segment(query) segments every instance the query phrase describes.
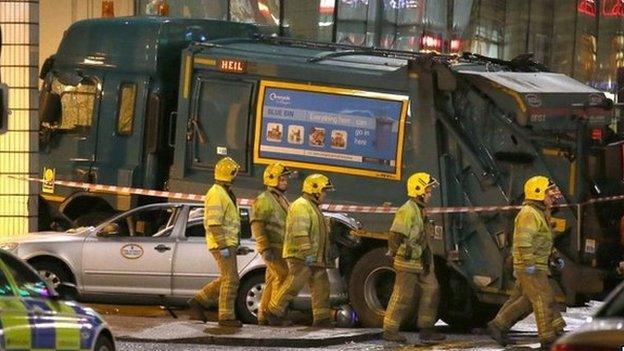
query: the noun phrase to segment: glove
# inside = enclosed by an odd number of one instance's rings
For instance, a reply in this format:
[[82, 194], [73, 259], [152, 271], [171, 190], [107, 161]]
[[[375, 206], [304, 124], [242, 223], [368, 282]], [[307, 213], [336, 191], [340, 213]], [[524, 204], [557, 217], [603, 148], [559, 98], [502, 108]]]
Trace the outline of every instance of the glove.
[[316, 257], [312, 255], [305, 257], [305, 265], [308, 266], [312, 266], [316, 261]]
[[525, 273], [531, 275], [535, 274], [537, 270], [535, 265], [529, 265], [531, 266], [526, 266], [524, 270]]
[[226, 247], [219, 250], [220, 255], [224, 258], [229, 258], [231, 256], [231, 252], [229, 247]]
[[565, 262], [562, 257], [561, 259], [560, 257], [558, 258], [556, 258], [553, 262], [553, 266], [557, 269], [561, 271], [565, 266]]
[[262, 257], [264, 261], [272, 261], [276, 259], [276, 257], [273, 251], [274, 250], [268, 249], [262, 252]]

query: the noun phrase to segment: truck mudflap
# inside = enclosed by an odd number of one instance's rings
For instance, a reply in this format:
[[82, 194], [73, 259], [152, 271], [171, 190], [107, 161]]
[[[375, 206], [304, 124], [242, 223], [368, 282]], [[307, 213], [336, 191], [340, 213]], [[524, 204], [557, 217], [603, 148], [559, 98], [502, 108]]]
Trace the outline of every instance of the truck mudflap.
[[[566, 266], [562, 273], [562, 283], [567, 294], [586, 295], [594, 295], [602, 293], [604, 288], [604, 272], [595, 268], [583, 266], [570, 261], [566, 259]], [[567, 299], [571, 299], [569, 295]]]

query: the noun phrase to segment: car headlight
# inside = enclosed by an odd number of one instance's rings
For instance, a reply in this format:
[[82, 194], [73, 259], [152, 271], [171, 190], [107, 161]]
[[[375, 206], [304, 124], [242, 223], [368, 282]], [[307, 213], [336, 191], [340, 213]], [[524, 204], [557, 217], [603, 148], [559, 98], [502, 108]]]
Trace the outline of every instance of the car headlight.
[[0, 243], [0, 249], [2, 249], [9, 252], [15, 252], [18, 246], [18, 243], [13, 242], [9, 242], [7, 243]]

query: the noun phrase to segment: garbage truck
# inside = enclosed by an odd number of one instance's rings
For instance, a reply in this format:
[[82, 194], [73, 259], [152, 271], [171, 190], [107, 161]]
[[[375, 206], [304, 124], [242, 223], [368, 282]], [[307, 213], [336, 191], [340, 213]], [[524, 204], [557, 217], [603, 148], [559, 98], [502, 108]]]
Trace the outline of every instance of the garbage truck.
[[[514, 285], [509, 253], [515, 212], [505, 206], [522, 204], [524, 180], [539, 173], [553, 179], [564, 193], [565, 202], [553, 211], [553, 227], [557, 234], [555, 245], [567, 263], [554, 285], [563, 303], [578, 304], [603, 291], [621, 258], [612, 253], [621, 250], [619, 225], [623, 206], [611, 196], [623, 195], [622, 138], [614, 129], [613, 104], [603, 93], [562, 74], [553, 73], [526, 54], [509, 61], [467, 53], [457, 56], [403, 52], [265, 36], [250, 24], [151, 17], [84, 20], [69, 27], [56, 54], [47, 60], [42, 70], [40, 149], [41, 177], [197, 194], [203, 194], [211, 182], [215, 162], [225, 155], [235, 158], [242, 166], [234, 188], [238, 197], [253, 199], [262, 187], [261, 175], [267, 163], [279, 161], [296, 170], [289, 195], [296, 196], [302, 179], [313, 171], [328, 174], [337, 190], [328, 197], [336, 210], [349, 209], [360, 224], [358, 246], [341, 252], [338, 266], [347, 284], [349, 300], [363, 326], [380, 326], [395, 276], [385, 252], [387, 235], [394, 209], [406, 200], [405, 181], [413, 172], [427, 171], [441, 184], [433, 194], [431, 220], [436, 224], [431, 244], [441, 293], [440, 317], [454, 326], [471, 326], [486, 322]], [[101, 193], [58, 187], [41, 194], [40, 219], [42, 226], [91, 225], [118, 211], [158, 199], [117, 193]]]

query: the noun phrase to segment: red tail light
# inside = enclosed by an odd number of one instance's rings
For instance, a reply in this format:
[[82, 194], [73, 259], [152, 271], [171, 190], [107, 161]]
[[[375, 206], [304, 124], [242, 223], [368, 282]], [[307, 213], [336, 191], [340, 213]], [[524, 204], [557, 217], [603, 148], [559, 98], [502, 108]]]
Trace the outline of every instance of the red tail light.
[[592, 131], [591, 138], [594, 140], [602, 140], [603, 134], [603, 133], [602, 129], [593, 129]]
[[616, 347], [594, 346], [585, 345], [567, 344], [557, 344], [552, 347], [551, 351], [621, 351], [621, 349]]

